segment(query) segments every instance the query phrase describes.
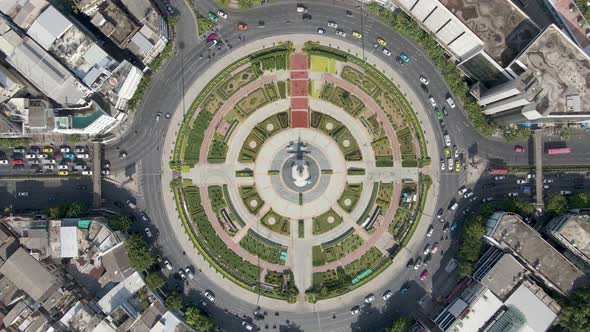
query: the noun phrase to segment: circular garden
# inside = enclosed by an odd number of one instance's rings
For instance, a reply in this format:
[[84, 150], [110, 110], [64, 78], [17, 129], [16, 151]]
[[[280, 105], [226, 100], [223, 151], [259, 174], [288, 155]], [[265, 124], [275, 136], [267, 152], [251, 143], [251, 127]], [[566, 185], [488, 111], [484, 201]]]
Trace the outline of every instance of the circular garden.
[[286, 42], [250, 54], [221, 71], [201, 92], [191, 105], [181, 125], [170, 163], [175, 180], [171, 183], [180, 217], [195, 246], [219, 273], [241, 286], [266, 296], [293, 302], [300, 300], [315, 301], [341, 295], [368, 282], [391, 264], [397, 252], [410, 238], [420, 216], [431, 179], [420, 175], [419, 168], [429, 163], [424, 137], [415, 114], [394, 84], [372, 66], [345, 52], [312, 41], [298, 46]]

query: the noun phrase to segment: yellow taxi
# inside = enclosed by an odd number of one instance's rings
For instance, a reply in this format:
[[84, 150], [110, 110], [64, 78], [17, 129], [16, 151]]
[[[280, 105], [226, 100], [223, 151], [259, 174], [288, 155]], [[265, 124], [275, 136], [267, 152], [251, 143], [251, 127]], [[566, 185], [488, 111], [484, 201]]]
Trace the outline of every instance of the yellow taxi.
[[383, 38], [379, 37], [377, 39], [377, 43], [383, 46], [386, 46], [387, 44], [387, 43]]
[[455, 168], [456, 172], [460, 172], [461, 170], [461, 165], [459, 160], [457, 158], [455, 161]]
[[53, 147], [52, 147], [47, 146], [43, 148], [42, 151], [44, 153], [52, 153], [54, 151]]
[[449, 148], [447, 147], [444, 148], [445, 156], [447, 159], [450, 158], [451, 158], [451, 152]]
[[60, 170], [62, 171], [58, 171], [58, 175], [62, 176], [66, 176], [70, 173], [66, 170]]
[[353, 31], [352, 34], [353, 36], [359, 39], [362, 38], [362, 34], [357, 31]]

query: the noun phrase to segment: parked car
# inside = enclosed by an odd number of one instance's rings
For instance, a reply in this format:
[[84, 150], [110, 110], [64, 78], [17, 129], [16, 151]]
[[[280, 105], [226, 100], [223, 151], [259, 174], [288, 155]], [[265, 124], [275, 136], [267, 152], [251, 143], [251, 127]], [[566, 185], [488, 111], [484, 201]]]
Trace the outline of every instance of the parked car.
[[59, 170], [68, 170], [69, 168], [70, 167], [66, 164], [59, 164], [58, 167]]
[[254, 329], [253, 325], [252, 325], [249, 323], [245, 321], [242, 321], [241, 325], [247, 330], [249, 331], [253, 331]]
[[13, 165], [24, 165], [24, 161], [21, 159], [13, 159], [12, 162]]
[[66, 170], [59, 170], [58, 173], [58, 175], [62, 176], [66, 176], [70, 173]]
[[362, 34], [360, 32], [356, 31], [352, 31], [352, 35], [356, 38], [360, 39], [362, 38]]
[[245, 23], [240, 22], [239, 24], [238, 22], [237, 28], [240, 30], [246, 30], [248, 29], [248, 25]]
[[172, 270], [173, 268], [171, 264], [168, 260], [165, 260], [164, 262], [164, 266], [165, 266], [167, 270]]
[[522, 153], [525, 152], [525, 148], [523, 146], [517, 145], [514, 147], [514, 151], [518, 153]]
[[364, 301], [366, 302], [364, 303], [372, 303], [370, 302], [374, 301], [375, 297], [373, 294], [368, 294], [370, 295], [367, 295]]
[[91, 175], [94, 173], [90, 170], [84, 170], [80, 173], [83, 175]]
[[324, 34], [325, 32], [326, 31], [322, 28], [318, 28], [317, 31], [318, 34]]
[[434, 96], [429, 96], [428, 99], [432, 106], [435, 107], [437, 106], [437, 104], [434, 98], [432, 97]]
[[505, 178], [505, 176], [496, 176], [495, 175], [494, 180], [498, 181], [500, 180], [504, 180]]
[[338, 24], [337, 23], [332, 21], [328, 21], [327, 25], [329, 26], [327, 27], [336, 28], [334, 29], [338, 28]]
[[85, 147], [81, 146], [76, 146], [74, 150], [75, 153], [84, 153], [86, 151]]
[[441, 159], [441, 171], [445, 171], [446, 169], [446, 163], [444, 159]]
[[27, 151], [23, 148], [14, 148], [13, 151], [14, 154], [25, 154], [26, 152]]
[[69, 146], [61, 146], [60, 148], [60, 152], [65, 153], [71, 152], [69, 151], [71, 150]]
[[516, 192], [511, 192], [513, 193], [508, 193], [508, 197], [517, 197], [519, 194]]
[[343, 30], [337, 29], [336, 32], [336, 34], [342, 37], [346, 37], [347, 35]]
[[179, 268], [178, 275], [182, 280], [185, 280], [187, 278], [186, 274], [185, 274], [183, 269], [181, 268], [180, 270]]
[[423, 281], [429, 276], [429, 274], [427, 270], [425, 270], [421, 273], [420, 278], [420, 280]]
[[426, 236], [427, 234], [427, 238], [428, 237], [432, 236], [433, 232], [433, 227], [431, 224], [428, 228], [427, 232]]
[[149, 228], [146, 227], [144, 230], [146, 235], [148, 238], [152, 238], [153, 235], [152, 234]]
[[517, 179], [516, 183], [519, 184], [527, 184], [528, 182], [528, 180], [526, 179]]
[[208, 41], [210, 41], [216, 39], [218, 37], [216, 33], [212, 33], [208, 35], [206, 39]]
[[193, 278], [194, 280], [194, 275], [190, 268], [191, 267], [186, 267], [185, 270], [185, 272], [188, 278], [192, 280]]
[[382, 297], [384, 301], [388, 300], [393, 294], [390, 290], [387, 290], [383, 295]]
[[220, 19], [219, 18], [216, 14], [212, 12], [208, 12], [207, 16], [208, 16], [209, 19], [215, 22], [216, 22]]
[[463, 195], [465, 199], [472, 197], [474, 195], [473, 191], [469, 191], [467, 192]]
[[140, 219], [144, 222], [148, 222], [149, 220], [145, 212], [142, 212], [140, 215]]
[[465, 186], [463, 186], [458, 190], [458, 194], [460, 195], [464, 195], [468, 190]]
[[431, 246], [428, 244], [427, 244], [424, 249], [423, 253], [424, 255], [428, 255], [430, 252]]
[[437, 242], [435, 242], [432, 247], [431, 252], [433, 254], [437, 252], [438, 252], [438, 251], [440, 247], [439, 243]]
[[228, 17], [228, 15], [222, 10], [218, 10], [217, 12], [217, 16], [221, 17], [222, 18], [227, 19]]
[[414, 265], [414, 270], [418, 270], [422, 263], [422, 259], [419, 257], [418, 257], [415, 262]]
[[377, 39], [377, 43], [383, 46], [386, 46], [387, 45], [387, 41], [385, 41], [382, 37], [378, 37]]
[[355, 315], [359, 313], [360, 312], [360, 308], [357, 304], [357, 306], [355, 306], [352, 308], [351, 309], [351, 315]]
[[437, 213], [436, 217], [439, 219], [441, 219], [442, 218], [444, 214], [444, 210], [441, 208], [440, 208]]
[[42, 151], [44, 153], [52, 153], [54, 152], [54, 148], [49, 146], [47, 146], [43, 148]]

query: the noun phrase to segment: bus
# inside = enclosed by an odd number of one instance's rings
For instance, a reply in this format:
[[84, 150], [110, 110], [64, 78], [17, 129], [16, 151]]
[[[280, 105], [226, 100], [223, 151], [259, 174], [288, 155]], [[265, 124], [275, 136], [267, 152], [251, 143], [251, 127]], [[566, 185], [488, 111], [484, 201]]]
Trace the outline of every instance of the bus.
[[553, 148], [547, 149], [546, 153], [549, 155], [565, 154], [569, 154], [571, 151], [572, 150], [568, 147], [565, 147], [561, 148]]

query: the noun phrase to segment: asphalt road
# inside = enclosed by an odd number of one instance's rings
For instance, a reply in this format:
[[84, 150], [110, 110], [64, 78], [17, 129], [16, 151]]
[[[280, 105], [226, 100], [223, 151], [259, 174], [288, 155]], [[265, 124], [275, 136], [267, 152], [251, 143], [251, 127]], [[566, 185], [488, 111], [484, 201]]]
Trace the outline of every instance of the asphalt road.
[[[380, 52], [376, 54], [386, 61], [405, 78], [412, 88], [422, 94], [417, 77], [423, 75], [429, 78], [429, 93], [442, 105], [449, 88], [431, 62], [412, 44], [373, 18], [365, 17], [361, 26], [359, 9], [354, 6], [356, 2], [345, 3], [334, 1], [306, 3], [312, 17], [312, 21], [303, 21], [295, 9], [296, 1], [282, 1], [239, 13], [229, 12], [229, 20], [220, 20], [219, 35], [225, 43], [221, 50], [207, 51], [204, 41], [196, 38], [193, 18], [184, 1], [172, 1], [181, 18], [176, 28], [177, 48], [175, 53], [154, 78], [150, 89], [146, 92], [143, 107], [136, 116], [127, 133], [121, 139], [106, 147], [105, 158], [111, 161], [111, 169], [128, 168], [141, 161], [142, 165], [141, 184], [141, 196], [137, 197], [138, 211], [146, 211], [151, 221], [145, 226], [152, 229], [154, 243], [163, 256], [171, 261], [176, 270], [191, 263], [168, 228], [169, 221], [162, 203], [161, 187], [160, 176], [162, 169], [162, 145], [169, 123], [165, 116], [156, 122], [156, 113], [173, 111], [179, 103], [191, 103], [182, 99], [184, 89], [189, 86], [217, 59], [231, 51], [230, 47], [268, 36], [296, 33], [315, 33], [319, 26], [327, 28], [327, 20], [336, 21], [349, 35], [348, 42], [361, 44], [350, 36], [352, 30], [362, 31], [367, 41], [367, 52], [376, 52], [371, 45], [378, 35], [389, 41], [388, 47], [395, 56], [387, 57]], [[436, 239], [442, 243], [444, 256], [437, 254], [429, 266], [431, 277], [425, 282], [416, 281], [421, 270], [406, 269], [388, 286], [395, 294], [386, 304], [380, 297], [385, 289], [374, 290], [377, 300], [370, 305], [363, 306], [361, 314], [351, 317], [349, 307], [344, 307], [336, 312], [321, 311], [321, 302], [316, 313], [279, 313], [277, 317], [271, 308], [261, 308], [268, 313], [265, 319], [253, 321], [261, 329], [277, 327], [283, 330], [377, 330], [389, 324], [395, 315], [407, 314], [414, 310], [417, 300], [434, 287], [435, 291], [447, 289], [453, 278], [438, 267], [452, 256], [451, 239], [441, 239], [443, 224], [433, 220], [434, 232], [432, 239], [424, 239], [422, 244], [431, 243]], [[223, 329], [239, 331], [242, 317], [251, 317], [257, 305], [248, 303], [218, 287], [199, 272], [194, 280], [183, 286], [190, 299], [198, 301], [205, 289], [211, 289], [216, 295], [215, 305], [209, 304], [205, 309]], [[460, 109], [449, 110], [448, 129], [454, 144], [474, 155], [488, 159], [497, 158], [512, 158], [515, 163], [528, 163], [530, 158], [523, 156], [514, 156], [513, 145], [484, 138], [473, 129]], [[134, 194], [105, 181], [102, 189], [108, 207], [118, 200], [123, 202]], [[439, 183], [441, 193], [455, 192], [465, 180], [465, 174], [446, 173]], [[197, 8], [203, 14], [218, 9], [208, 1], [198, 1]], [[411, 61], [401, 67], [393, 58], [402, 51], [411, 56]], [[245, 32], [236, 29], [237, 22], [246, 22], [251, 28]], [[442, 133], [438, 128], [434, 134], [440, 146], [440, 154], [443, 147]], [[438, 202], [438, 207], [447, 207], [451, 197], [445, 197]], [[400, 295], [399, 290], [406, 281], [411, 287], [407, 293]], [[434, 115], [429, 115], [434, 129], [439, 127]], [[256, 29], [259, 19], [265, 21], [265, 29]], [[353, 18], [346, 17], [345, 8], [353, 11]], [[125, 151], [128, 157], [120, 158], [121, 151]], [[427, 96], [424, 94], [423, 104], [428, 105]], [[137, 230], [142, 231], [144, 226], [140, 225]], [[355, 300], [361, 304], [363, 298]], [[333, 33], [329, 28], [326, 33]]]

